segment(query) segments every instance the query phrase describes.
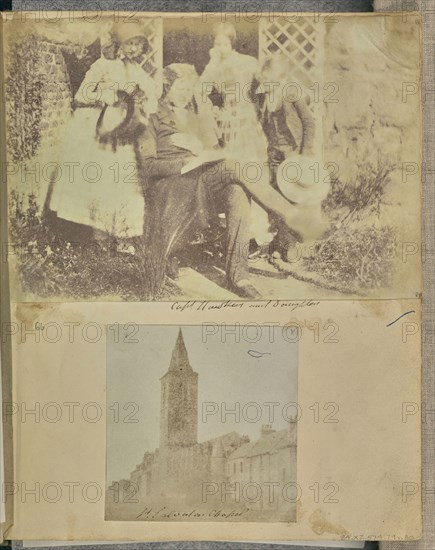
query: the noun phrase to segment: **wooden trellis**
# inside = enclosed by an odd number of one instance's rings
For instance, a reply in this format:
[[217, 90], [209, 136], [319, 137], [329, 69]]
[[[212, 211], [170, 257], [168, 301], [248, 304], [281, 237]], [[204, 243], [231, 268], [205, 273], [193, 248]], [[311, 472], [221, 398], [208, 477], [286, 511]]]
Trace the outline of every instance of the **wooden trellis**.
[[144, 18], [141, 20], [145, 33], [150, 45], [149, 51], [145, 54], [143, 62], [141, 64], [145, 71], [153, 77], [161, 92], [162, 84], [163, 47], [163, 23], [162, 18], [154, 18]]
[[267, 56], [283, 54], [290, 60], [291, 70], [289, 81], [301, 86], [301, 90], [309, 99], [309, 105], [316, 122], [316, 127], [314, 148], [320, 159], [323, 154], [323, 116], [324, 112], [323, 93], [325, 84], [324, 79], [324, 57], [325, 23], [322, 19], [315, 20], [313, 16], [297, 16], [293, 19], [284, 17], [278, 17], [271, 20], [265, 18], [260, 21], [259, 32], [259, 59], [261, 64]]
[[[261, 63], [268, 56], [282, 54], [289, 58], [292, 68], [291, 81], [299, 84], [307, 90], [322, 82], [323, 68], [323, 50], [324, 24], [314, 21], [313, 17], [307, 16], [298, 16], [293, 20], [283, 17], [278, 17], [271, 20], [265, 18], [260, 21], [259, 36], [259, 58]], [[315, 106], [313, 102], [311, 105], [313, 110]]]

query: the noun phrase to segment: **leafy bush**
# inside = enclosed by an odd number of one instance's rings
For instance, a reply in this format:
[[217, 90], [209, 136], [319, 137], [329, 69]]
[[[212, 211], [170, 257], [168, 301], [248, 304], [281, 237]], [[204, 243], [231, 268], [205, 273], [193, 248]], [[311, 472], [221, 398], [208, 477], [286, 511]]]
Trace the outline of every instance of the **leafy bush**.
[[387, 187], [391, 182], [391, 173], [396, 167], [384, 159], [379, 157], [375, 166], [369, 162], [361, 162], [357, 164], [358, 172], [354, 180], [346, 183], [334, 178], [331, 183], [331, 189], [323, 204], [324, 211], [334, 219], [339, 218], [341, 223], [345, 223], [357, 219], [366, 218], [373, 214], [379, 216], [381, 205], [385, 203], [385, 196]]
[[38, 46], [38, 38], [31, 33], [24, 40], [15, 42], [11, 45], [8, 58], [9, 68], [6, 83], [7, 99], [7, 143], [9, 152], [13, 161], [20, 161], [31, 158], [37, 151], [41, 142], [40, 127], [42, 116], [42, 94], [44, 86], [43, 78], [44, 72]]
[[354, 180], [345, 183], [335, 178], [331, 183], [331, 190], [322, 205], [325, 214], [331, 221], [331, 226], [325, 238], [317, 243], [311, 253], [304, 261], [305, 268], [321, 276], [329, 283], [334, 283], [350, 292], [363, 293], [370, 289], [386, 287], [391, 284], [394, 272], [396, 245], [396, 232], [394, 227], [380, 224], [381, 205], [386, 205], [386, 194], [388, 186], [391, 182], [391, 172], [396, 168], [382, 157], [378, 157], [376, 164], [365, 162], [357, 163], [358, 171]]

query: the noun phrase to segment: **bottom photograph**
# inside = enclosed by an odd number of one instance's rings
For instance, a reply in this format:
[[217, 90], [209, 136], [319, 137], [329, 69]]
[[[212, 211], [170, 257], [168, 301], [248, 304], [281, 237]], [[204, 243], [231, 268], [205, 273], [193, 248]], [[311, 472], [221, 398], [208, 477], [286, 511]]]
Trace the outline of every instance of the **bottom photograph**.
[[297, 338], [290, 327], [247, 325], [154, 326], [116, 325], [107, 326], [107, 443], [105, 519], [116, 521], [171, 521], [296, 522], [299, 487], [297, 483], [298, 359]]

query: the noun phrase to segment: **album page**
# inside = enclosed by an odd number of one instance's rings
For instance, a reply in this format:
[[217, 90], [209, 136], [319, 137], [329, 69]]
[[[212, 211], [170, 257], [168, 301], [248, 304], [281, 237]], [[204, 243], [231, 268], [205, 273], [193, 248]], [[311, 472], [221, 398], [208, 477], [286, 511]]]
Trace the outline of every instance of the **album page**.
[[5, 422], [13, 426], [13, 474], [4, 481], [3, 500], [15, 515], [6, 537], [24, 540], [416, 540], [421, 532], [420, 434], [421, 306], [421, 171], [420, 18], [413, 14], [312, 14], [267, 12], [262, 14], [85, 12], [3, 13], [4, 76], [6, 129], [3, 179], [7, 187], [8, 237], [1, 254], [10, 274], [11, 312], [2, 328], [2, 339], [12, 350], [12, 399], [3, 406]]

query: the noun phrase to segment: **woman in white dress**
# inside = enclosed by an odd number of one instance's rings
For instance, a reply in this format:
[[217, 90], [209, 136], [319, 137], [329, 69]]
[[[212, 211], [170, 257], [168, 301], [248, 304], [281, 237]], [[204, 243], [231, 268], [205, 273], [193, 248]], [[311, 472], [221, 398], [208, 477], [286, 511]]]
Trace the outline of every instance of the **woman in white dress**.
[[[96, 133], [102, 113], [110, 106], [118, 106], [122, 117], [122, 108], [140, 98], [140, 116], [145, 124], [149, 114], [155, 111], [158, 97], [155, 83], [138, 62], [150, 46], [139, 23], [127, 24], [114, 24], [111, 33], [112, 43], [103, 48], [103, 56], [92, 64], [74, 98], [74, 111], [70, 121], [65, 128], [64, 137], [57, 151], [58, 163], [62, 168], [62, 178], [53, 176], [54, 184], [48, 206], [60, 219], [105, 233], [118, 237], [133, 237], [143, 234], [144, 212], [144, 200], [138, 179], [132, 136], [116, 142], [104, 138]], [[124, 98], [124, 103], [120, 105], [120, 97]], [[118, 111], [114, 108], [115, 117]]]
[[259, 124], [255, 108], [251, 98], [254, 87], [254, 82], [258, 79], [259, 69], [258, 60], [252, 56], [240, 53], [234, 49], [236, 38], [235, 27], [229, 22], [217, 24], [214, 29], [214, 44], [210, 52], [210, 60], [200, 78], [202, 94], [210, 95], [214, 89], [219, 93], [222, 99], [222, 104], [217, 116], [221, 129], [224, 146], [237, 152], [238, 156], [245, 155], [254, 160], [253, 156], [260, 155], [263, 159], [267, 146], [267, 141]]
[[[223, 145], [230, 156], [234, 156], [246, 171], [246, 177], [257, 177], [259, 171], [267, 171], [267, 139], [259, 122], [253, 98], [253, 93], [258, 81], [260, 69], [258, 60], [252, 56], [241, 53], [235, 50], [236, 34], [235, 26], [228, 22], [217, 24], [214, 29], [214, 42], [213, 47], [210, 51], [210, 60], [201, 77], [201, 94], [209, 96], [212, 92], [219, 93], [221, 100], [221, 105], [217, 112], [217, 120]], [[258, 244], [268, 244], [274, 236], [269, 231], [269, 222], [267, 214], [254, 200], [251, 207], [251, 226], [252, 236]]]

